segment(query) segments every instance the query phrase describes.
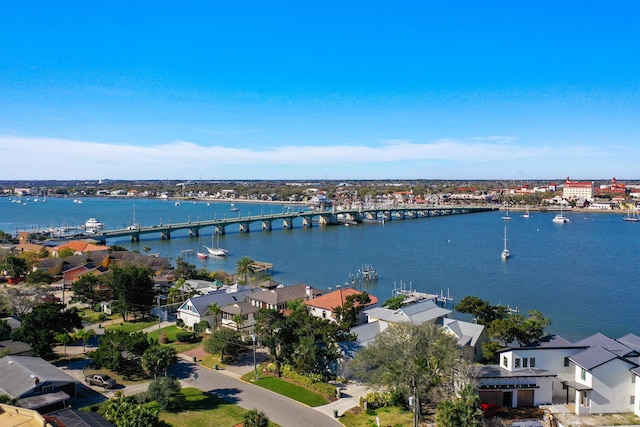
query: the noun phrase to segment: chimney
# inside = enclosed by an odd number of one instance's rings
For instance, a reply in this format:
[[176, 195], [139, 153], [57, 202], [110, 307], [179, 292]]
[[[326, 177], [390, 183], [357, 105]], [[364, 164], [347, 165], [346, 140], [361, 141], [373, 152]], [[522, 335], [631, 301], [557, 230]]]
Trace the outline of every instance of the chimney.
[[311, 286], [307, 285], [305, 286], [305, 290], [307, 297], [308, 301], [309, 300], [313, 299], [313, 294]]

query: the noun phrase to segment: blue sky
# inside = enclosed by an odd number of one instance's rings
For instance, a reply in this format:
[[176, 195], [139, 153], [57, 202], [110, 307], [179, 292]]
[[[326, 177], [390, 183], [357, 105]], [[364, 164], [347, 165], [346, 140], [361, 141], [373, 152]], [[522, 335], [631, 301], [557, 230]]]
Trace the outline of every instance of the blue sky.
[[291, 2], [271, 1], [139, 1], [117, 2], [0, 0], [0, 179], [514, 179], [638, 179], [640, 149], [640, 3], [633, 1], [499, 1], [355, 1]]

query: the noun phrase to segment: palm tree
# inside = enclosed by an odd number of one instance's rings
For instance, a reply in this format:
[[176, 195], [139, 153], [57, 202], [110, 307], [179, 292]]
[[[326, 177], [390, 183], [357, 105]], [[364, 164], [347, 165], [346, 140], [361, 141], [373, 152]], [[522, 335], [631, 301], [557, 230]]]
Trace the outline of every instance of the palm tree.
[[208, 313], [212, 314], [214, 317], [214, 328], [217, 329], [218, 327], [218, 317], [221, 312], [221, 308], [219, 307], [218, 303], [215, 302], [208, 306]]
[[86, 353], [86, 344], [92, 336], [96, 335], [95, 331], [91, 329], [81, 329], [76, 331], [74, 335], [76, 339], [82, 340], [83, 344], [83, 353]]
[[239, 314], [234, 314], [232, 319], [236, 325], [237, 332], [243, 325], [244, 325], [245, 321], [242, 315], [242, 314], [237, 313]]
[[237, 261], [236, 266], [236, 273], [244, 277], [244, 284], [246, 285], [248, 281], [248, 276], [254, 273], [252, 268], [253, 260], [245, 255]]
[[66, 349], [67, 343], [71, 342], [71, 337], [66, 333], [58, 333], [60, 334], [56, 334], [54, 338], [55, 338], [56, 342], [63, 344], [64, 348], [64, 353], [65, 357], [67, 354]]
[[265, 413], [256, 409], [252, 409], [246, 413], [243, 419], [243, 427], [267, 427], [269, 423], [269, 420]]
[[147, 246], [146, 246], [142, 248], [144, 249], [142, 250], [146, 253], [144, 254], [148, 254], [151, 251], [151, 247]]

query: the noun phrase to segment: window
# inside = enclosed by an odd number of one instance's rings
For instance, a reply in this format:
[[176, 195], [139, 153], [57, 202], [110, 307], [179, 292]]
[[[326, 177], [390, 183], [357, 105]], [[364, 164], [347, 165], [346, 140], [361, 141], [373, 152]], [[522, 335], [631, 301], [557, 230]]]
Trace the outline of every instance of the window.
[[587, 371], [583, 368], [581, 368], [581, 379], [584, 381], [586, 381], [586, 373]]
[[503, 365], [504, 367], [508, 367], [508, 359], [505, 355], [503, 358]]
[[636, 396], [632, 395], [630, 397], [630, 404], [633, 405], [635, 404], [635, 397]]
[[569, 357], [564, 357], [564, 366], [567, 367], [569, 366], [570, 360], [569, 362]]
[[42, 386], [42, 392], [45, 393], [53, 392], [54, 390], [53, 385], [44, 385], [46, 386]]
[[530, 365], [530, 367], [533, 368], [536, 366], [535, 359], [536, 358], [531, 358], [529, 359]]
[[529, 359], [525, 358], [524, 357], [522, 361], [523, 363], [523, 368], [527, 368], [528, 367], [528, 363]]
[[514, 365], [515, 368], [520, 368], [521, 363], [521, 359], [519, 358], [515, 358]]
[[633, 372], [631, 375], [631, 382], [633, 385], [636, 381], [636, 376]]

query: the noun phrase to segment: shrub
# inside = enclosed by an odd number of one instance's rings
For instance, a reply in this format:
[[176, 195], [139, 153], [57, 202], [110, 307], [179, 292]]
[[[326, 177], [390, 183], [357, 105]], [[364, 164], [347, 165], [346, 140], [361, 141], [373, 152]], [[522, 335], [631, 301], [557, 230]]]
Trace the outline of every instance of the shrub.
[[367, 408], [379, 408], [388, 406], [392, 405], [394, 400], [393, 396], [391, 392], [368, 392], [364, 398], [367, 403]]
[[169, 338], [167, 333], [166, 332], [162, 332], [159, 337], [159, 341], [161, 344], [165, 344], [169, 343]]
[[176, 321], [176, 326], [180, 328], [183, 328], [184, 326], [184, 322], [181, 318], [177, 318]]
[[176, 337], [177, 341], [185, 343], [192, 343], [197, 341], [197, 338], [195, 333], [191, 332], [177, 332]]

